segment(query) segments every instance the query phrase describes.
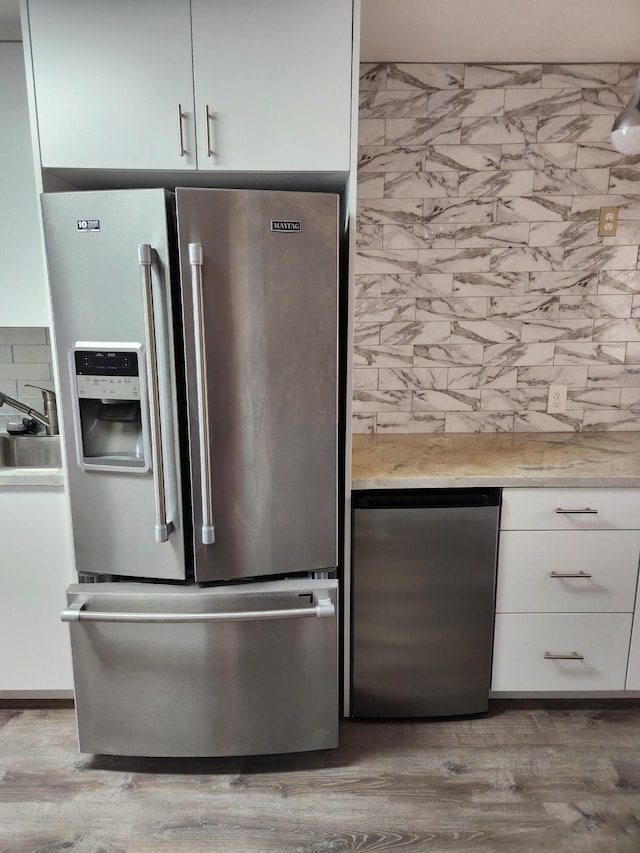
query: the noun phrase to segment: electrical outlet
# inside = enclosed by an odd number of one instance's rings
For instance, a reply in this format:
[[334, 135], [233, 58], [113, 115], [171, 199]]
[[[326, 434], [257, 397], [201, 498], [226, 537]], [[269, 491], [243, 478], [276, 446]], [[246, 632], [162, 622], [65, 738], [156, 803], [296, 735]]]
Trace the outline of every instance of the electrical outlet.
[[549, 386], [548, 390], [547, 413], [554, 414], [564, 413], [566, 410], [567, 386], [559, 385], [554, 386]]
[[610, 237], [615, 236], [617, 230], [618, 216], [618, 207], [600, 207], [598, 236], [605, 237]]

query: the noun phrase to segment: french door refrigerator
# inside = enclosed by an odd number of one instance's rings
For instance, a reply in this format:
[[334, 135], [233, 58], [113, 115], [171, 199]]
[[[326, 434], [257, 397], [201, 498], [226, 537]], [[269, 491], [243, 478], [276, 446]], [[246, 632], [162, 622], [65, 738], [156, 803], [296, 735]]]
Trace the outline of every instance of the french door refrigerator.
[[337, 745], [337, 509], [338, 197], [332, 194], [180, 188], [173, 193], [155, 189], [44, 194], [42, 201], [76, 564], [80, 582], [69, 587], [63, 619], [70, 625], [80, 749], [85, 752], [154, 756], [223, 756], [332, 748]]

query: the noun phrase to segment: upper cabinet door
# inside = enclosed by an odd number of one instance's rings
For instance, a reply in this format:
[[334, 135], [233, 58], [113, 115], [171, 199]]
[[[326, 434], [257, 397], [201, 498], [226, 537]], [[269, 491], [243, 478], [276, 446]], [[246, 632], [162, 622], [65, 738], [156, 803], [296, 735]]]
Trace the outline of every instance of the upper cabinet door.
[[42, 166], [81, 169], [196, 169], [189, 0], [174, 0], [160, 3], [156, 0], [112, 0], [106, 4], [76, 0], [29, 0], [28, 6], [37, 116]]
[[198, 143], [198, 169], [234, 171], [345, 171], [349, 168], [352, 32], [352, 0], [235, 0], [192, 0], [193, 65]]

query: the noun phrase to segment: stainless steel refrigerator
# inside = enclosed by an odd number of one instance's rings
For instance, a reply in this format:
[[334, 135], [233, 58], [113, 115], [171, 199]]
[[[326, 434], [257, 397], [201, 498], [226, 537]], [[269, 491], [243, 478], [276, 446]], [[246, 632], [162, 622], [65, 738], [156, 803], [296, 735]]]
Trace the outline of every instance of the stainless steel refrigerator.
[[43, 211], [78, 583], [69, 587], [63, 619], [70, 623], [80, 750], [123, 755], [220, 756], [319, 749], [337, 746], [338, 362], [338, 197], [332, 194], [208, 189], [150, 189], [44, 194]]

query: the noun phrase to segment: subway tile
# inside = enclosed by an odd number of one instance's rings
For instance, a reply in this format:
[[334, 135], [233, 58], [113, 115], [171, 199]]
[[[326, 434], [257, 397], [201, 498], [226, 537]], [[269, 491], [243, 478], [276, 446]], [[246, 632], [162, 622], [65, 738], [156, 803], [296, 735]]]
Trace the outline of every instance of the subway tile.
[[611, 116], [599, 115], [577, 115], [575, 116], [561, 116], [543, 117], [538, 119], [537, 135], [535, 141], [539, 143], [564, 142], [599, 142], [609, 137], [611, 129]]
[[517, 271], [532, 272], [549, 271], [561, 269], [564, 263], [565, 249], [558, 247], [517, 247], [509, 249], [493, 249], [491, 254], [490, 271], [494, 272]]
[[564, 414], [549, 414], [542, 412], [519, 412], [514, 415], [514, 432], [577, 432], [581, 430], [583, 417], [583, 412], [567, 410]]
[[619, 85], [622, 87], [627, 86], [633, 88], [637, 81], [638, 75], [640, 72], [640, 66], [636, 63], [621, 63], [620, 68], [620, 72]]
[[640, 292], [640, 271], [636, 270], [616, 271], [618, 270], [607, 270], [598, 273], [598, 286], [597, 290], [598, 294], [634, 294]]
[[523, 88], [539, 88], [541, 84], [542, 68], [540, 64], [504, 65], [470, 64], [466, 66], [464, 77], [464, 86], [468, 89], [479, 89], [516, 87]]
[[519, 368], [532, 365], [551, 365], [553, 361], [553, 353], [554, 347], [553, 343], [519, 343], [515, 344], [499, 344], [486, 346], [484, 350], [484, 366], [500, 365]]
[[422, 220], [421, 214], [423, 205], [423, 199], [376, 199], [358, 201], [358, 214], [362, 222], [366, 224], [388, 224], [393, 223], [420, 224]]
[[432, 345], [416, 346], [414, 354], [414, 367], [425, 367], [450, 366], [457, 367], [461, 365], [482, 365], [483, 359], [483, 344], [448, 344], [444, 345]]
[[[566, 320], [541, 319], [537, 320], [526, 320], [522, 321], [521, 339], [523, 343], [553, 341], [591, 340], [593, 333], [593, 321], [588, 319], [580, 320]], [[556, 355], [558, 350], [556, 346]]]
[[0, 327], [0, 345], [12, 345], [16, 344], [29, 345], [44, 345], [48, 343], [47, 336], [47, 331], [45, 327]]
[[606, 364], [625, 364], [625, 344], [570, 343], [562, 342], [555, 345], [554, 364], [558, 365], [589, 364], [595, 363]]
[[379, 173], [389, 171], [395, 172], [402, 171], [421, 171], [424, 163], [424, 146], [397, 146], [366, 144], [360, 146], [358, 150], [358, 173], [367, 172]]
[[442, 171], [435, 172], [386, 172], [384, 179], [384, 194], [386, 198], [436, 198], [458, 196], [459, 175], [457, 171], [448, 172]]
[[451, 319], [484, 319], [487, 314], [487, 299], [483, 297], [454, 297], [448, 298], [436, 297], [416, 298], [416, 319], [420, 320]]
[[[621, 405], [621, 389], [617, 388], [599, 388], [595, 389], [568, 389], [567, 394], [567, 404], [569, 409], [584, 409], [615, 408]], [[633, 392], [635, 389], [625, 389]]]
[[0, 345], [0, 362], [12, 362], [13, 358], [12, 347], [8, 345]]
[[635, 156], [625, 155], [614, 150], [609, 140], [604, 142], [582, 143], [577, 144], [577, 149], [576, 168], [605, 168], [625, 164], [629, 165], [636, 164], [640, 164], [640, 155]]
[[640, 365], [628, 364], [624, 366], [611, 365], [601, 366], [603, 365], [589, 366], [586, 386], [590, 388], [607, 387], [625, 388], [630, 387], [640, 387]]
[[614, 270], [635, 269], [637, 264], [638, 252], [638, 246], [619, 246], [604, 245], [592, 247], [566, 247], [563, 265], [565, 270], [586, 270], [590, 271], [610, 269]]
[[485, 248], [467, 248], [465, 249], [428, 249], [418, 250], [418, 273], [438, 272], [489, 272], [492, 250]]
[[461, 88], [463, 84], [464, 72], [464, 65], [460, 63], [394, 63], [387, 66], [387, 88], [391, 90], [396, 89], [425, 89], [432, 90]]
[[375, 198], [380, 199], [384, 197], [384, 173], [373, 173], [361, 172], [358, 177], [357, 184], [357, 195], [359, 199], [370, 198]]
[[619, 85], [620, 67], [618, 63], [594, 63], [590, 64], [546, 64], [542, 66], [542, 88], [554, 88], [560, 86], [572, 86], [590, 88], [597, 86]]
[[415, 299], [382, 298], [376, 299], [361, 298], [355, 301], [354, 310], [354, 319], [359, 322], [372, 323], [385, 323], [403, 320], [415, 320]]
[[509, 413], [477, 412], [447, 412], [445, 422], [446, 432], [459, 433], [488, 433], [513, 432], [513, 415]]
[[496, 221], [500, 223], [515, 222], [562, 221], [568, 218], [571, 208], [571, 196], [536, 196], [528, 197], [500, 198], [497, 203], [496, 214]]
[[368, 249], [381, 250], [383, 247], [383, 226], [377, 224], [367, 223], [360, 219], [356, 226], [356, 245], [358, 250]]
[[380, 323], [370, 322], [354, 322], [354, 341], [355, 345], [363, 346], [370, 345], [376, 345], [380, 344]]
[[532, 223], [530, 228], [529, 245], [534, 246], [567, 246], [571, 247], [589, 245], [601, 245], [602, 240], [598, 235], [597, 226], [593, 223], [579, 220], [564, 222], [552, 222]]
[[609, 192], [626, 195], [635, 195], [640, 194], [640, 166], [613, 166], [610, 171], [610, 175]]
[[485, 343], [508, 343], [520, 341], [522, 325], [520, 321], [513, 321], [501, 319], [499, 321], [483, 320], [459, 320], [451, 322], [450, 339], [452, 343], [478, 342]]
[[548, 393], [547, 388], [519, 389], [515, 388], [506, 390], [492, 389], [482, 389], [481, 404], [481, 410], [502, 411], [539, 410], [546, 411]]
[[447, 119], [421, 118], [415, 119], [386, 119], [386, 141], [388, 145], [401, 145], [405, 146], [445, 144], [458, 144], [461, 140], [461, 122], [465, 120], [455, 118]]
[[586, 169], [564, 170], [551, 167], [543, 171], [536, 172], [533, 181], [533, 191], [549, 194], [568, 195], [574, 196], [579, 195], [590, 195], [606, 192], [609, 184], [608, 169]]
[[380, 434], [389, 433], [445, 433], [445, 417], [444, 413], [426, 412], [415, 412], [409, 413], [399, 412], [394, 414], [380, 413], [377, 420], [377, 430]]
[[372, 434], [376, 432], [376, 415], [357, 413], [352, 413], [352, 434]]
[[502, 389], [515, 388], [517, 383], [517, 367], [508, 365], [494, 365], [481, 367], [450, 367], [448, 371], [448, 387], [452, 389], [489, 388]]
[[460, 141], [464, 144], [500, 144], [536, 142], [539, 118], [534, 117], [530, 118], [504, 117], [468, 118], [461, 119], [461, 132]]
[[543, 294], [532, 294], [521, 296], [505, 296], [489, 297], [487, 316], [493, 318], [516, 318], [520, 319], [541, 318], [554, 319], [558, 317], [559, 298], [555, 295]]
[[414, 349], [412, 346], [354, 346], [354, 366], [358, 367], [363, 366], [388, 367], [413, 367]]
[[598, 221], [600, 213], [600, 208], [604, 206], [613, 206], [618, 208], [618, 216], [620, 221], [629, 220], [640, 220], [640, 198], [632, 195], [627, 196], [610, 194], [594, 196], [589, 195], [573, 197], [571, 205], [571, 219], [588, 219]]
[[436, 296], [451, 296], [453, 288], [453, 273], [435, 273], [433, 274], [411, 275], [385, 275], [381, 277], [381, 293], [386, 296], [413, 297]]
[[522, 144], [503, 144], [500, 162], [500, 169], [522, 170], [531, 169], [538, 171], [549, 168], [572, 169], [576, 168], [577, 152], [577, 143], [557, 143], [541, 144], [533, 143], [528, 145]]
[[356, 252], [355, 273], [411, 273], [417, 271], [417, 264], [416, 251], [407, 250], [403, 251], [385, 250], [381, 251], [373, 250], [360, 250]]
[[435, 201], [425, 200], [423, 206], [423, 217], [426, 222], [442, 222], [467, 224], [489, 224], [494, 223], [496, 207], [496, 199], [442, 199]]
[[424, 225], [406, 225], [390, 224], [381, 226], [383, 235], [383, 245], [385, 249], [440, 248], [454, 248], [456, 244], [456, 226], [448, 223], [435, 223]]
[[381, 287], [382, 275], [355, 275], [354, 296], [355, 299], [362, 298], [375, 298], [380, 297], [382, 292]]
[[505, 99], [505, 93], [502, 89], [491, 90], [493, 89], [478, 90], [466, 89], [457, 91], [451, 90], [443, 90], [435, 92], [429, 95], [427, 113], [431, 117], [475, 117], [498, 116], [503, 114]]
[[23, 345], [17, 344], [12, 347], [13, 353], [13, 361], [17, 363], [30, 362], [32, 363], [43, 362], [50, 364], [52, 360], [51, 349], [48, 345], [39, 346], [33, 345]]
[[612, 87], [582, 88], [582, 93], [581, 114], [605, 114], [609, 116], [618, 114], [623, 110], [630, 98], [633, 90], [630, 88], [616, 86]]
[[18, 380], [22, 379], [28, 381], [32, 380], [51, 379], [51, 369], [50, 364], [44, 363], [10, 363], [0, 362], [0, 380]]
[[475, 198], [483, 196], [501, 197], [506, 196], [527, 196], [532, 192], [534, 183], [534, 173], [531, 169], [527, 171], [500, 171], [464, 172], [460, 173], [458, 193], [462, 197], [471, 196]]
[[379, 371], [374, 368], [354, 368], [352, 374], [353, 388], [356, 390], [377, 390], [378, 388], [379, 376], [378, 378]]
[[605, 410], [600, 409], [584, 412], [583, 427], [583, 431], [634, 431], [640, 429], [640, 413], [629, 410], [623, 410], [617, 409]]
[[495, 296], [502, 295], [514, 296], [524, 294], [528, 274], [524, 272], [506, 272], [504, 273], [456, 273], [453, 277], [453, 295], [460, 296]]
[[359, 100], [359, 115], [360, 119], [391, 118], [415, 118], [427, 115], [427, 94], [422, 92], [408, 91], [365, 90], [360, 93]]
[[450, 339], [450, 325], [449, 321], [433, 322], [424, 322], [419, 320], [410, 323], [388, 322], [381, 326], [381, 335], [380, 344], [387, 345], [423, 344], [448, 343]]
[[412, 405], [412, 411], [431, 411], [440, 412], [463, 411], [474, 411], [479, 409], [481, 391], [476, 389], [469, 389], [462, 391], [451, 390], [445, 391], [434, 390], [414, 391]]
[[359, 413], [374, 413], [387, 411], [411, 411], [412, 397], [411, 392], [403, 391], [377, 391], [361, 390], [355, 389], [353, 395], [353, 399], [352, 403], [353, 411]]
[[640, 320], [630, 319], [596, 319], [594, 322], [594, 341], [613, 341], [617, 342], [630, 341], [640, 341]]
[[554, 293], [558, 295], [569, 294], [579, 296], [580, 294], [595, 293], [598, 288], [598, 272], [579, 272], [554, 272], [531, 272], [528, 279], [527, 292], [541, 292]]
[[367, 146], [383, 146], [385, 142], [385, 123], [384, 119], [364, 119], [360, 118], [358, 122], [358, 145], [362, 147]]
[[618, 295], [607, 295], [588, 294], [579, 296], [565, 295], [560, 296], [559, 317], [587, 317], [595, 319], [608, 318], [616, 318], [623, 319], [631, 317], [632, 303], [632, 294]]
[[359, 86], [361, 90], [376, 89], [385, 89], [387, 81], [387, 67], [385, 63], [361, 63], [359, 69]]
[[379, 384], [381, 389], [398, 390], [447, 389], [447, 367], [426, 368], [428, 367], [418, 368], [399, 369], [389, 368], [381, 368], [379, 372]]
[[500, 145], [461, 145], [429, 145], [425, 147], [425, 170], [429, 171], [468, 170], [479, 171], [500, 169], [502, 153]]
[[508, 88], [505, 93], [504, 111], [506, 116], [515, 117], [570, 115], [576, 115], [580, 113], [582, 102], [581, 90], [576, 88], [540, 89], [530, 89]]

